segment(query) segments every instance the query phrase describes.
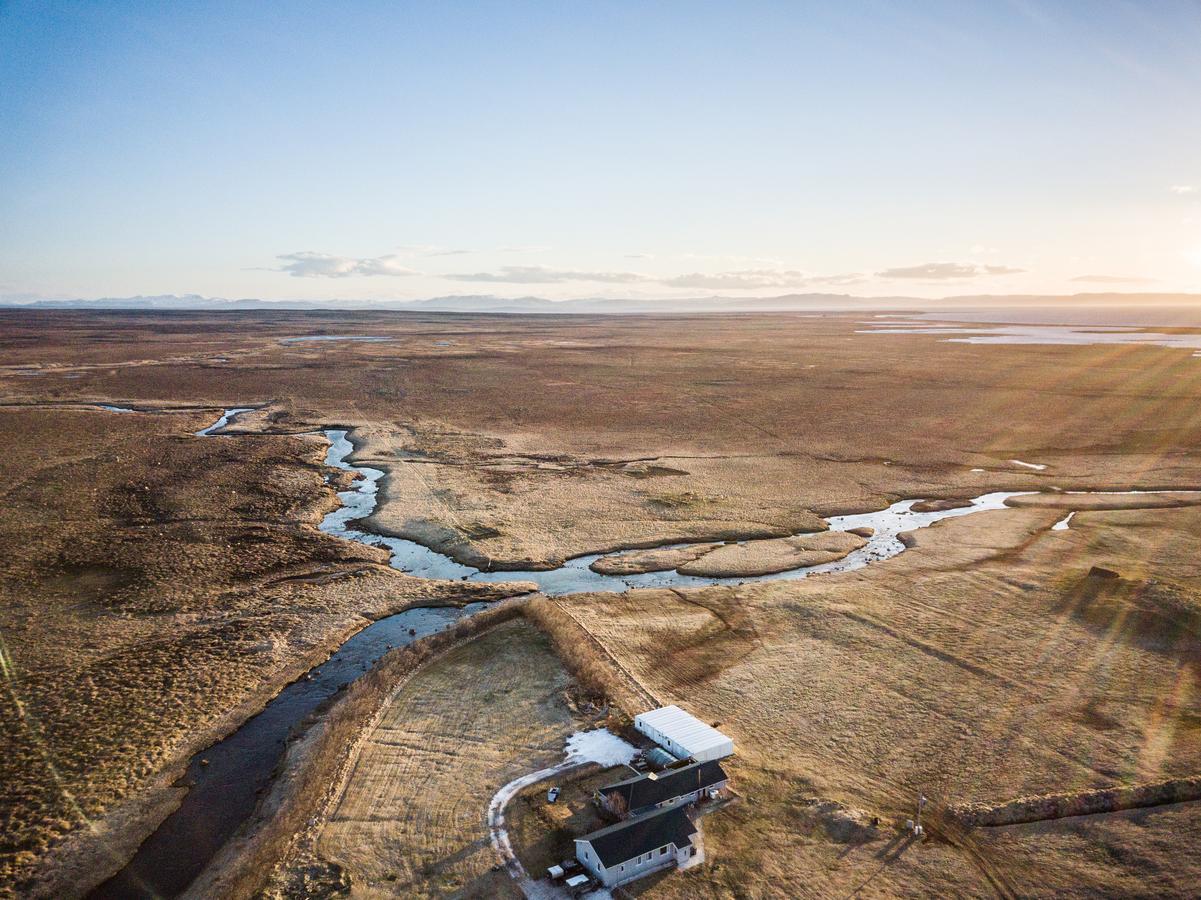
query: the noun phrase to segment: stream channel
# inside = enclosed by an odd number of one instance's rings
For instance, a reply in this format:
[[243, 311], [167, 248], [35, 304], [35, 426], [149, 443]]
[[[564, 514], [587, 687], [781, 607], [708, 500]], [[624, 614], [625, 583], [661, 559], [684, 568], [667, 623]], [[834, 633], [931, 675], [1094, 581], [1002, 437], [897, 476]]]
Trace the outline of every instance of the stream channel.
[[[326, 661], [284, 688], [264, 709], [225, 738], [193, 756], [180, 783], [188, 789], [181, 803], [140, 846], [131, 862], [88, 895], [95, 900], [180, 896], [255, 809], [284, 753], [287, 736], [327, 699], [371, 668], [390, 648], [405, 646], [489, 605], [475, 602], [462, 607], [418, 607], [375, 621], [349, 638]], [[319, 529], [332, 535], [390, 549], [393, 568], [424, 578], [481, 582], [535, 582], [548, 596], [589, 591], [621, 592], [640, 587], [688, 587], [800, 578], [815, 574], [851, 571], [894, 556], [906, 549], [898, 535], [950, 518], [1004, 508], [1006, 499], [1029, 492], [992, 492], [973, 499], [967, 507], [932, 512], [913, 512], [917, 499], [900, 501], [881, 511], [827, 518], [830, 530], [875, 529], [866, 545], [836, 561], [757, 577], [706, 578], [665, 571], [618, 577], [602, 575], [588, 568], [597, 559], [622, 553], [580, 555], [556, 569], [488, 572], [456, 562], [448, 556], [412, 541], [364, 531], [352, 526], [375, 511], [383, 471], [348, 462], [355, 449], [345, 429], [327, 429], [326, 465], [359, 474], [352, 488], [338, 494], [341, 505], [324, 517]], [[197, 432], [197, 436], [233, 439], [221, 431], [248, 407], [227, 409], [215, 423]], [[136, 412], [131, 408], [103, 406], [111, 412]]]

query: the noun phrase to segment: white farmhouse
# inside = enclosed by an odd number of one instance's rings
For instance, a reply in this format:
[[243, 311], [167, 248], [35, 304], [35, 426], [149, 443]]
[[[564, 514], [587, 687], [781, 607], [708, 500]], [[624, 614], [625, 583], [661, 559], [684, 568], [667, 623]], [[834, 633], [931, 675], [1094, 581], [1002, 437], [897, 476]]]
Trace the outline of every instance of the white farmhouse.
[[698, 830], [683, 806], [673, 806], [630, 819], [597, 831], [575, 840], [577, 860], [607, 889], [673, 865], [684, 865], [696, 855]]

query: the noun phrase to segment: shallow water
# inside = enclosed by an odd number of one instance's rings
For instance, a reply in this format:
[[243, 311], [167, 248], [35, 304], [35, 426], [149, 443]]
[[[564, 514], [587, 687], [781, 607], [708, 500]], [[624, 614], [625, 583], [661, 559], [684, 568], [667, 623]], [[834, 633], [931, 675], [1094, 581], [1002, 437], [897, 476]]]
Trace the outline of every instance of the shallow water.
[[1047, 468], [1047, 464], [1032, 463], [1016, 459], [1009, 459], [1008, 462], [1015, 465], [1026, 468], [1039, 471], [1045, 470]]
[[1178, 334], [1142, 331], [1137, 327], [1114, 325], [1015, 324], [970, 326], [964, 325], [944, 325], [930, 322], [890, 321], [886, 322], [868, 322], [869, 328], [856, 332], [862, 334], [892, 334], [945, 335], [948, 342], [976, 344], [1079, 345], [1112, 344], [1138, 344], [1201, 351], [1201, 333], [1186, 333]]
[[1064, 518], [1058, 521], [1053, 525], [1051, 530], [1055, 531], [1070, 530], [1070, 524], [1077, 512], [1073, 511], [1067, 514]]
[[386, 342], [394, 339], [387, 336], [363, 335], [305, 335], [280, 338], [280, 344], [291, 344], [305, 342], [335, 342], [340, 341], [363, 342]]
[[216, 434], [228, 425], [240, 414], [254, 410], [253, 406], [245, 408], [233, 408], [225, 410], [220, 418], [210, 426], [195, 432], [195, 436], [211, 436]]
[[[581, 592], [622, 592], [635, 588], [660, 587], [689, 587], [800, 579], [815, 574], [852, 571], [901, 553], [906, 548], [897, 537], [900, 533], [928, 527], [939, 521], [986, 510], [1003, 508], [1005, 500], [1024, 492], [994, 492], [972, 499], [969, 506], [948, 510], [921, 513], [910, 510], [918, 499], [901, 501], [877, 512], [832, 517], [826, 520], [831, 531], [846, 531], [867, 526], [876, 531], [863, 547], [838, 560], [818, 565], [801, 567], [774, 574], [749, 577], [718, 578], [683, 575], [673, 570], [625, 576], [601, 575], [588, 567], [601, 557], [620, 556], [622, 552], [579, 556], [552, 570], [485, 571], [457, 562], [444, 554], [409, 540], [372, 533], [353, 527], [354, 522], [373, 513], [378, 501], [378, 483], [385, 473], [378, 469], [347, 462], [355, 450], [344, 429], [331, 429], [324, 432], [331, 443], [324, 462], [330, 466], [358, 473], [361, 477], [353, 489], [338, 493], [342, 506], [325, 517], [320, 526], [322, 531], [352, 540], [387, 547], [392, 553], [390, 564], [398, 570], [423, 577], [494, 583], [513, 581], [534, 581], [545, 594], [558, 595]], [[679, 543], [666, 546], [680, 549], [693, 544]]]
[[[391, 646], [403, 646], [490, 605], [478, 602], [460, 608], [416, 608], [373, 622], [344, 642], [327, 661], [284, 689], [259, 713], [226, 738], [192, 757], [183, 780], [189, 789], [181, 805], [147, 839], [127, 866], [88, 896], [97, 900], [179, 896], [254, 810], [285, 750], [287, 736], [336, 691], [368, 671]], [[876, 529], [866, 545], [838, 561], [752, 578], [701, 578], [668, 571], [621, 577], [600, 575], [587, 568], [595, 559], [616, 554], [592, 554], [579, 557], [554, 570], [486, 572], [456, 562], [443, 554], [412, 541], [378, 535], [351, 526], [376, 510], [381, 470], [347, 462], [355, 450], [344, 429], [325, 430], [329, 443], [326, 464], [361, 475], [352, 489], [338, 493], [342, 505], [323, 517], [320, 530], [349, 539], [390, 548], [392, 567], [427, 578], [484, 582], [534, 581], [545, 593], [557, 595], [582, 591], [624, 591], [638, 587], [676, 587], [796, 579], [815, 574], [856, 570], [906, 550], [897, 535], [977, 512], [1005, 508], [1005, 499], [1034, 492], [992, 492], [973, 499], [967, 507], [924, 513], [911, 511], [917, 499], [900, 501], [880, 511], [827, 518], [830, 530]], [[228, 409], [215, 423], [195, 433], [199, 436], [214, 436], [249, 407]]]
[[166, 818], [142, 845], [127, 866], [88, 895], [95, 900], [124, 900], [128, 898], [172, 897], [182, 893], [253, 811], [284, 753], [289, 733], [319, 706], [371, 668], [390, 648], [403, 646], [442, 629], [490, 604], [477, 603], [458, 608], [415, 608], [371, 623], [344, 642], [328, 660], [285, 688], [260, 712], [223, 740], [193, 756], [182, 782], [190, 787], [180, 807]]

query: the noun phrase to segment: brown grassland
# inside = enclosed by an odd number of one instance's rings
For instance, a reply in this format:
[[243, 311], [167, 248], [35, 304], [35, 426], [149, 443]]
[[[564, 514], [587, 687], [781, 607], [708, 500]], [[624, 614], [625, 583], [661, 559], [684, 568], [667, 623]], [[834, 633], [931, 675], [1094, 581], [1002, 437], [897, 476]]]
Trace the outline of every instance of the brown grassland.
[[490, 898], [509, 887], [509, 875], [492, 871], [496, 862], [483, 814], [497, 788], [522, 774], [561, 761], [566, 737], [586, 725], [584, 718], [573, 712], [566, 697], [570, 679], [542, 634], [521, 619], [501, 625], [447, 653], [412, 676], [390, 700], [359, 753], [343, 793], [338, 797], [317, 840], [318, 855], [344, 868], [356, 896], [440, 896], [457, 893]]
[[[1090, 512], [1077, 517], [1070, 531], [1050, 532], [1056, 511], [1011, 509], [943, 523], [919, 534], [916, 548], [886, 564], [848, 575], [782, 584], [562, 598], [557, 601], [661, 702], [678, 702], [731, 733], [739, 749], [729, 768], [746, 802], [705, 820], [709, 862], [703, 870], [656, 884], [650, 896], [690, 896], [708, 890], [720, 896], [934, 893], [1043, 895], [1189, 895], [1201, 876], [1187, 847], [1198, 838], [1196, 803], [966, 833], [938, 817], [943, 804], [1015, 798], [1201, 773], [1201, 704], [1198, 693], [1201, 574], [1194, 549], [1201, 510], [1191, 509]], [[917, 847], [897, 847], [892, 824], [911, 815], [918, 790], [932, 799], [931, 839]], [[875, 815], [887, 825], [878, 834], [846, 824], [848, 816], [861, 826]], [[1088, 575], [1099, 562], [1123, 574], [1117, 581]], [[731, 609], [743, 618], [734, 626], [726, 621]]]
[[[354, 427], [361, 462], [387, 471], [373, 526], [494, 568], [548, 567], [579, 553], [691, 540], [774, 538], [822, 528], [821, 515], [879, 508], [900, 498], [960, 499], [991, 491], [1201, 487], [1201, 361], [1182, 350], [1118, 346], [981, 346], [940, 342], [936, 336], [860, 334], [862, 316], [526, 317], [345, 313], [140, 314], [0, 311], [0, 619], [5, 686], [0, 705], [0, 890], [12, 893], [101, 840], [115, 869], [172, 803], [171, 780], [191, 754], [236, 725], [365, 622], [417, 602], [464, 603], [485, 589], [409, 578], [387, 569], [383, 553], [323, 536], [315, 526], [334, 501], [314, 427]], [[1193, 895], [1201, 881], [1193, 852], [1201, 832], [1196, 803], [970, 831], [937, 814], [944, 804], [1006, 800], [1201, 773], [1199, 508], [1160, 497], [1128, 504], [1059, 498], [945, 522], [917, 535], [912, 551], [855, 573], [795, 582], [537, 600], [526, 622], [509, 623], [426, 666], [400, 689], [362, 758], [408, 773], [354, 780], [321, 840], [321, 853], [344, 863], [358, 889], [434, 894], [494, 888], [482, 817], [498, 784], [557, 755], [576, 718], [562, 698], [570, 679], [610, 695], [630, 714], [647, 701], [677, 702], [730, 731], [740, 750], [729, 766], [742, 801], [705, 820], [706, 865], [636, 889], [650, 896], [1102, 894]], [[894, 838], [919, 789], [933, 799], [930, 839], [916, 846]], [[219, 439], [192, 436], [224, 406], [262, 406]], [[280, 341], [320, 333], [387, 336], [383, 343]], [[729, 552], [731, 571], [765, 571], [773, 563]], [[1048, 530], [1070, 508], [1083, 509], [1066, 532]], [[93, 402], [136, 406], [142, 413], [102, 413]], [[1088, 575], [1093, 565], [1117, 571], [1117, 580]], [[789, 545], [773, 553], [833, 552]], [[376, 800], [394, 811], [373, 819]]]

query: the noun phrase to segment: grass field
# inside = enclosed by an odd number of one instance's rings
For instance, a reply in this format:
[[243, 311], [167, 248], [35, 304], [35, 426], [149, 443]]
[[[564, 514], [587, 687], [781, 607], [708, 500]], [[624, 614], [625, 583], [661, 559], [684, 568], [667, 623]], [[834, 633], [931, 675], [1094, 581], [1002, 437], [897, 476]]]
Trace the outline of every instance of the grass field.
[[4, 680], [0, 707], [0, 892], [27, 893], [42, 874], [84, 885], [133, 850], [173, 798], [170, 772], [236, 724], [370, 620], [415, 603], [456, 603], [480, 593], [469, 586], [420, 582], [384, 567], [385, 553], [325, 536], [315, 526], [334, 498], [323, 482], [324, 441], [312, 437], [260, 436], [201, 438], [191, 433], [215, 420], [219, 410], [117, 414], [91, 408], [0, 408], [0, 455], [12, 468], [0, 492], [0, 630]]
[[491, 897], [511, 888], [507, 873], [491, 871], [497, 860], [489, 839], [484, 817], [492, 795], [512, 778], [562, 760], [564, 739], [584, 725], [564, 701], [569, 679], [544, 637], [521, 619], [505, 624], [439, 658], [408, 679], [388, 705], [361, 750], [347, 784], [319, 835], [319, 855], [341, 866], [350, 878], [353, 896], [440, 896], [459, 893]]
[[[863, 887], [868, 894], [1042, 894], [1141, 883], [1147, 893], [1183, 894], [1201, 873], [1193, 863], [1176, 862], [1198, 838], [1195, 816], [1187, 809], [1117, 814], [1111, 824], [1081, 825], [1076, 820], [963, 834], [935, 828], [935, 838], [892, 855], [893, 824], [910, 815], [918, 790], [938, 803], [1015, 797], [1201, 772], [1201, 699], [1197, 632], [1180, 624], [1180, 607], [1201, 597], [1201, 567], [1188, 551], [1201, 520], [1197, 509], [1084, 512], [1067, 532], [1050, 532], [1054, 510], [1010, 510], [947, 522], [919, 534], [917, 550], [859, 573], [787, 584], [562, 598], [557, 600], [662, 702], [677, 702], [732, 734], [739, 749], [728, 769], [746, 802], [705, 820], [708, 860], [703, 870], [649, 886], [651, 896], [750, 895], [829, 896]], [[1106, 565], [1123, 574], [1122, 585], [1098, 600], [1086, 574], [1093, 565]], [[1086, 880], [1069, 875], [1101, 851], [1107, 856]], [[1157, 617], [1146, 612], [1154, 597], [1168, 594]], [[861, 828], [874, 815], [883, 821], [879, 833]]]
[[[29, 874], [53, 869], [72, 883], [127, 856], [169, 800], [178, 762], [239, 721], [363, 622], [413, 602], [466, 600], [466, 586], [420, 582], [381, 570], [382, 554], [325, 538], [314, 527], [331, 500], [318, 439], [300, 434], [331, 424], [355, 428], [360, 461], [388, 471], [374, 524], [496, 567], [548, 565], [573, 554], [690, 539], [769, 538], [820, 527], [822, 514], [879, 508], [902, 497], [963, 498], [990, 491], [1201, 487], [1201, 366], [1189, 351], [1154, 347], [952, 345], [933, 335], [862, 334], [862, 314], [605, 317], [522, 317], [373, 313], [124, 313], [0, 311], [0, 629], [9, 677], [0, 710], [0, 891], [15, 893]], [[752, 587], [574, 598], [546, 622], [583, 688], [603, 687], [628, 707], [672, 698], [732, 730], [741, 744], [736, 773], [749, 799], [705, 824], [713, 867], [678, 880], [696, 891], [850, 891], [880, 865], [874, 853], [820, 837], [854, 830], [831, 801], [891, 820], [919, 787], [939, 799], [989, 801], [1197, 771], [1196, 510], [1101, 510], [1089, 499], [1066, 532], [1046, 529], [1077, 501], [1060, 494], [1036, 507], [969, 517], [918, 534], [917, 550], [850, 576]], [[1068, 873], [1103, 852], [1092, 882], [1181, 889], [1157, 848], [1177, 846], [1162, 814], [1129, 814], [1129, 826], [1050, 840], [987, 833], [972, 854], [939, 842], [903, 853], [865, 883], [864, 892], [994, 891], [987, 853], [1011, 862], [1016, 878], [1037, 884], [1030, 859]], [[234, 427], [238, 438], [193, 438], [222, 406], [263, 404]], [[283, 344], [284, 337], [324, 333], [376, 334], [386, 341]], [[1094, 564], [1121, 572], [1121, 584], [1094, 591], [1083, 579]], [[119, 415], [80, 407], [87, 402], [161, 410]], [[421, 849], [413, 873], [446, 857]], [[774, 566], [774, 559], [728, 560], [736, 568]], [[475, 870], [448, 864], [445, 887]], [[1195, 839], [1187, 815], [1173, 825]], [[489, 701], [499, 717], [508, 695]]]

